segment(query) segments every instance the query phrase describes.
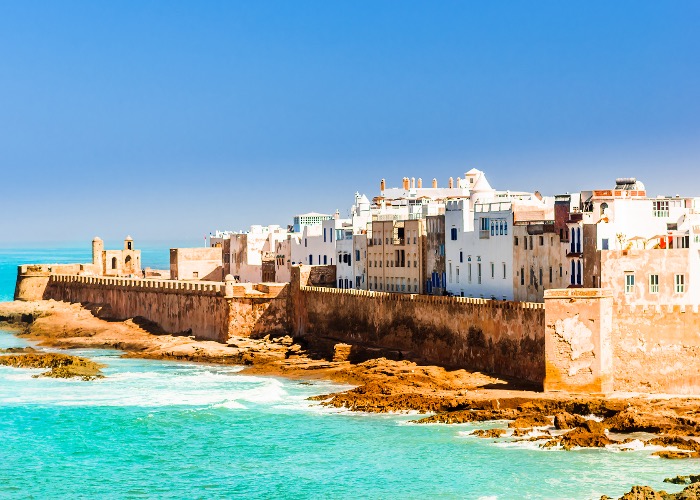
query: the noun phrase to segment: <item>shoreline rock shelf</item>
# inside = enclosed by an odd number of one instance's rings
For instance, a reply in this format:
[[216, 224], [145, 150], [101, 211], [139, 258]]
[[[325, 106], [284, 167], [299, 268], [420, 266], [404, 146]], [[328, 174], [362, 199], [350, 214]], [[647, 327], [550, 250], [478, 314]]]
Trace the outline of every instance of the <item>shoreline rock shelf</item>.
[[102, 365], [85, 358], [69, 355], [57, 353], [49, 353], [35, 352], [30, 348], [24, 348], [22, 354], [15, 354], [16, 349], [2, 350], [5, 354], [0, 356], [0, 365], [18, 368], [36, 369], [40, 368], [43, 369], [48, 368], [49, 370], [34, 377], [63, 378], [78, 378], [87, 381], [105, 377], [101, 371]]

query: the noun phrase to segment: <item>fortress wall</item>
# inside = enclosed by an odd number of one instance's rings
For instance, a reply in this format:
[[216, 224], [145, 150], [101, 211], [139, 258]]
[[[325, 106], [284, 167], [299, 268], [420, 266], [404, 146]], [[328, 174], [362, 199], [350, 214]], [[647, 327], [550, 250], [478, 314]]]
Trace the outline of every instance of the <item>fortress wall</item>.
[[697, 306], [660, 305], [654, 306], [632, 306], [616, 303], [610, 289], [567, 289], [563, 290], [549, 290], [545, 294], [546, 328], [545, 334], [546, 352], [546, 367], [545, 390], [558, 390], [583, 393], [616, 391], [653, 393], [700, 394], [700, 313]]
[[358, 290], [343, 290], [303, 286], [309, 277], [302, 266], [293, 270], [291, 300], [293, 312], [292, 325], [295, 335], [310, 338], [327, 338], [361, 346], [401, 351], [407, 358], [425, 363], [488, 372], [541, 384], [544, 378], [544, 311], [543, 304], [502, 302], [456, 297], [396, 294]]
[[99, 304], [108, 306], [106, 313], [110, 319], [122, 320], [137, 317], [142, 317], [157, 324], [165, 331], [171, 333], [189, 333], [197, 337], [224, 342], [228, 340], [228, 322], [229, 308], [223, 294], [223, 284], [180, 282], [118, 278], [100, 278], [92, 277], [51, 275], [43, 298], [86, 304]]
[[[267, 335], [276, 336], [285, 335], [289, 333], [288, 308], [288, 285], [284, 285], [280, 290], [270, 290], [268, 296], [258, 297], [251, 294], [229, 299], [228, 331], [230, 336], [261, 338]], [[266, 288], [263, 284], [258, 288]]]
[[700, 394], [700, 313], [697, 306], [673, 306], [663, 305], [647, 307], [634, 307], [622, 305], [613, 309], [613, 322], [612, 335], [615, 391], [655, 392], [679, 394]]

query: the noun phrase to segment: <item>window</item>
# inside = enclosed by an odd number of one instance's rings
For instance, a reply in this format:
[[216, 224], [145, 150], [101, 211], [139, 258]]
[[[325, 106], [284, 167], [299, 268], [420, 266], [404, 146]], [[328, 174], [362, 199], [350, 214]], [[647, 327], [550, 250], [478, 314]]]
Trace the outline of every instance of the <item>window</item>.
[[481, 262], [477, 263], [477, 272], [478, 284], [481, 284], [482, 273]]
[[529, 245], [531, 250], [534, 249], [533, 238], [531, 235], [529, 238]]
[[553, 281], [553, 268], [551, 265], [549, 268], [549, 282], [552, 283]]
[[524, 268], [525, 267], [521, 267], [520, 274], [520, 282], [521, 286], [523, 286], [525, 285]]
[[325, 227], [323, 230], [323, 239], [325, 243], [327, 240], [327, 230]]
[[544, 238], [545, 237], [541, 236], [539, 238], [539, 244], [540, 246], [544, 246]]
[[490, 264], [491, 268], [491, 277], [492, 279], [495, 278], [495, 265], [492, 261]]
[[514, 237], [514, 246], [518, 246], [518, 237], [516, 237], [518, 236]]
[[324, 265], [327, 265], [327, 257], [325, 254], [323, 257], [323, 261]]
[[309, 255], [309, 265], [313, 265], [313, 256], [311, 255]]
[[452, 263], [449, 263], [449, 282], [452, 283]]
[[654, 200], [653, 203], [653, 213], [654, 217], [669, 217], [669, 200]]
[[471, 283], [472, 281], [472, 264], [470, 263], [468, 263], [468, 282]]
[[523, 239], [524, 241], [524, 249], [527, 250], [528, 248], [528, 240], [526, 235]]
[[506, 279], [507, 275], [507, 273], [506, 262], [502, 263], [503, 273], [503, 279]]
[[560, 264], [559, 273], [559, 277], [562, 278], [563, 276], [563, 265]]
[[675, 277], [675, 293], [684, 293], [685, 289], [685, 285], [684, 274], [676, 274]]
[[451, 240], [457, 240], [457, 228], [453, 227], [452, 229], [451, 227]]
[[488, 231], [489, 229], [490, 223], [489, 218], [481, 218], [481, 230], [484, 231]]
[[460, 269], [458, 265], [456, 268], [456, 283], [459, 283], [460, 281]]
[[494, 232], [495, 224], [493, 221], [491, 221], [490, 226], [490, 232], [491, 236], [494, 236]]
[[633, 273], [625, 273], [625, 293], [633, 293], [634, 291], [635, 281], [635, 277]]
[[607, 238], [603, 238], [602, 241], [602, 250], [609, 250], [609, 239]]
[[304, 242], [305, 247], [309, 246], [307, 244], [307, 240], [305, 237]]
[[542, 285], [543, 283], [543, 268], [540, 267], [539, 270], [539, 280], [538, 285]]
[[194, 273], [193, 271], [193, 278], [197, 278], [199, 277], [199, 273], [195, 271]]
[[461, 250], [459, 253], [459, 259], [460, 263], [463, 262], [463, 253]]
[[356, 250], [356, 261], [359, 261], [361, 258], [360, 254], [360, 250]]
[[659, 277], [657, 274], [653, 274], [649, 276], [649, 292], [654, 294], [659, 293]]

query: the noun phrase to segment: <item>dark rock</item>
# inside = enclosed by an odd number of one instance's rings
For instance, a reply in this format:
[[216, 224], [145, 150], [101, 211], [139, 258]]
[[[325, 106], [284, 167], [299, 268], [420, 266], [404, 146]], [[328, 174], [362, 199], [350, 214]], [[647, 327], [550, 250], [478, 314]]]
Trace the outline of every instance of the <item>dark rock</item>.
[[501, 429], [477, 429], [470, 434], [482, 438], [498, 438], [505, 434], [507, 430]]
[[565, 429], [572, 429], [581, 425], [585, 420], [585, 418], [579, 415], [573, 415], [567, 412], [562, 412], [555, 415], [554, 420], [554, 425], [556, 429], [564, 430]]

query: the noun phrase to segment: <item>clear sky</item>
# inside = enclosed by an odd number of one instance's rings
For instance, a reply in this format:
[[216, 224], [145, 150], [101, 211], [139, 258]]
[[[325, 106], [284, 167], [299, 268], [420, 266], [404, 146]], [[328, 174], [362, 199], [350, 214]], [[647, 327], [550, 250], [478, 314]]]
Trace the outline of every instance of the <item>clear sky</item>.
[[496, 189], [535, 190], [548, 194], [611, 186], [617, 176], [637, 176], [652, 194], [700, 195], [700, 2], [694, 1], [402, 1], [195, 1], [43, 2], [27, 0], [0, 4], [0, 242], [75, 241], [100, 236], [119, 239], [129, 232], [138, 240], [196, 239], [215, 229], [241, 229], [252, 223], [291, 223], [292, 214], [311, 211], [346, 213], [355, 190], [376, 196], [381, 177], [394, 187], [405, 177], [438, 178], [440, 185], [474, 167], [484, 170]]

